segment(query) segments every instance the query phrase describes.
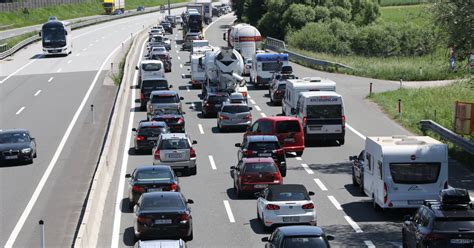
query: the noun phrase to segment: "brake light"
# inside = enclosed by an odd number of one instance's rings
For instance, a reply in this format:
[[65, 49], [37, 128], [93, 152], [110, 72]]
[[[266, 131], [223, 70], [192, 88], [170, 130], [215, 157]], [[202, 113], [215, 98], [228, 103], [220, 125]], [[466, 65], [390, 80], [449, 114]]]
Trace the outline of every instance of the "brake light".
[[276, 149], [276, 154], [279, 155], [284, 155], [284, 153], [285, 153], [283, 149], [278, 149], [277, 151]]
[[250, 115], [246, 115], [244, 118], [244, 119], [249, 120], [253, 119], [251, 118], [253, 117], [249, 114]]
[[448, 181], [446, 180], [444, 184], [444, 189], [448, 189], [449, 185], [448, 186]]
[[178, 184], [174, 183], [170, 185], [170, 191], [177, 191], [177, 185]]
[[192, 149], [191, 147], [190, 152], [190, 157], [192, 158], [196, 158], [196, 152], [193, 147]]
[[136, 140], [139, 141], [143, 141], [144, 140], [144, 136], [136, 136]]
[[137, 222], [145, 224], [150, 224], [152, 220], [149, 218], [142, 216], [138, 216], [137, 218]]
[[314, 204], [312, 203], [307, 203], [309, 204], [304, 204], [302, 207], [302, 209], [314, 209]]
[[307, 123], [307, 117], [303, 117], [302, 122], [302, 123], [305, 127]]
[[388, 188], [386, 183], [384, 183], [384, 204], [386, 204], [388, 200]]
[[342, 117], [342, 127], [344, 130], [345, 126], [346, 118], [344, 114]]
[[243, 92], [239, 92], [241, 93], [243, 97], [247, 97], [248, 93], [249, 92], [245, 91]]
[[424, 238], [427, 240], [439, 240], [446, 239], [448, 238], [439, 234], [435, 234], [431, 233], [430, 234], [426, 234], [428, 235]]
[[278, 210], [281, 208], [277, 205], [273, 204], [268, 204], [266, 207], [267, 210]]
[[274, 176], [274, 182], [272, 182], [278, 184], [282, 183], [282, 178], [280, 173], [275, 173]]
[[221, 120], [225, 120], [230, 119], [226, 116], [224, 116], [220, 115], [219, 118]]
[[143, 193], [145, 192], [144, 188], [138, 185], [134, 185], [132, 188], [133, 193], [134, 192]]
[[256, 151], [249, 150], [245, 150], [244, 149], [243, 154], [247, 156], [252, 155], [256, 153]]
[[154, 159], [156, 160], [160, 160], [160, 150], [157, 149], [154, 154]]
[[183, 118], [179, 118], [177, 121], [178, 124], [180, 124], [184, 122], [184, 119]]
[[190, 219], [188, 214], [181, 214], [179, 217], [180, 224], [181, 223], [183, 224], [189, 221], [189, 219]]
[[143, 100], [144, 100], [144, 94], [142, 92], [140, 95], [140, 99]]

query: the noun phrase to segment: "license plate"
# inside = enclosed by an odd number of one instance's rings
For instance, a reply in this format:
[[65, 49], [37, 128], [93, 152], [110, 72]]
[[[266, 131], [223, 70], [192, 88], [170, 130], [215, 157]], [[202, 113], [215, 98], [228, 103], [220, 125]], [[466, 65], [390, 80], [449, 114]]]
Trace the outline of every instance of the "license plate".
[[146, 191], [149, 192], [153, 192], [162, 191], [162, 189], [160, 188], [150, 188]]
[[299, 222], [299, 217], [283, 217], [283, 222]]
[[315, 131], [320, 131], [322, 128], [322, 126], [313, 126], [315, 127], [312, 126], [308, 128], [310, 128], [310, 130]]
[[5, 156], [5, 159], [18, 159], [18, 155], [13, 155], [11, 156]]
[[423, 201], [421, 200], [408, 200], [408, 204], [411, 205], [422, 205], [423, 203]]
[[156, 219], [154, 223], [157, 224], [171, 224], [172, 222], [172, 220], [170, 219], [158, 219], [157, 221]]
[[258, 155], [258, 156], [263, 157], [270, 157], [273, 155], [270, 153], [261, 153], [259, 154]]
[[296, 141], [292, 138], [285, 138], [284, 141], [287, 142], [293, 142]]
[[182, 154], [178, 153], [172, 153], [167, 156], [170, 158], [181, 158], [182, 156]]
[[147, 140], [150, 140], [155, 141], [159, 139], [159, 137], [148, 137]]
[[255, 187], [253, 188], [265, 188], [269, 186], [266, 184], [258, 184], [253, 186]]
[[470, 239], [452, 239], [451, 238], [450, 243], [455, 244], [469, 244], [474, 243], [474, 240]]

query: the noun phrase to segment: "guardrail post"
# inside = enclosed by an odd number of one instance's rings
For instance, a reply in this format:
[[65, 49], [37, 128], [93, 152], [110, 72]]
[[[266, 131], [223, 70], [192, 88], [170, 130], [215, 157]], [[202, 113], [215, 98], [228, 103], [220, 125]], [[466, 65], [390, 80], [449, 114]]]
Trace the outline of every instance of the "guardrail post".
[[90, 106], [91, 110], [91, 115], [92, 123], [93, 125], [95, 121], [94, 120], [94, 106], [92, 103]]
[[421, 77], [423, 73], [423, 71], [421, 65], [419, 68], [419, 73]]
[[44, 222], [43, 220], [39, 220], [40, 232], [40, 248], [45, 248], [45, 239], [44, 226]]
[[370, 81], [369, 92], [369, 96], [373, 95], [372, 94], [373, 87], [373, 83], [371, 82]]
[[400, 89], [402, 89], [402, 86], [403, 82], [402, 78], [400, 78]]
[[401, 116], [402, 111], [401, 106], [402, 108], [401, 104], [402, 100], [400, 99], [398, 99], [398, 115]]

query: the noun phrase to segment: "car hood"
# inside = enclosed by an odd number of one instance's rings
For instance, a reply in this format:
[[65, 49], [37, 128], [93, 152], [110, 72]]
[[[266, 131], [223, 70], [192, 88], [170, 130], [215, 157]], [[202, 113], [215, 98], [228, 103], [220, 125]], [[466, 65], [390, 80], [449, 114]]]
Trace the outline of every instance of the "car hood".
[[30, 143], [28, 142], [26, 143], [16, 143], [0, 144], [0, 151], [9, 151], [10, 149], [15, 150], [20, 150], [26, 148], [30, 148]]

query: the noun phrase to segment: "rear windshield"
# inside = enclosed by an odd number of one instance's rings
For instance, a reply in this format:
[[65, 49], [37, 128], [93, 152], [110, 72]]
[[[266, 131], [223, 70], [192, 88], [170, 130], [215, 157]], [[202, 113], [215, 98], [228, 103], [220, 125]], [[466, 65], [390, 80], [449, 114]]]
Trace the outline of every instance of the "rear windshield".
[[151, 103], [179, 103], [179, 97], [176, 95], [153, 95], [153, 98], [151, 99]]
[[276, 62], [266, 62], [262, 63], [262, 70], [265, 71], [279, 71], [280, 69], [280, 63]]
[[244, 173], [251, 173], [264, 172], [268, 172], [275, 173], [276, 171], [276, 170], [275, 166], [271, 163], [246, 163], [244, 169]]
[[278, 89], [283, 90], [287, 89], [286, 88], [286, 83], [283, 83], [278, 85]]
[[158, 109], [154, 109], [153, 115], [181, 115], [181, 113], [179, 109], [167, 108], [156, 108]]
[[139, 132], [137, 133], [140, 135], [145, 136], [158, 135], [165, 132], [166, 131], [165, 127], [153, 126], [155, 127], [144, 127], [140, 128]]
[[281, 133], [296, 132], [300, 132], [300, 125], [298, 121], [296, 120], [293, 120], [289, 121], [278, 121], [276, 124], [276, 133]]
[[465, 218], [436, 218], [434, 224], [433, 229], [443, 231], [453, 231], [458, 232], [460, 228], [461, 229], [465, 229], [465, 231], [469, 231], [473, 232], [474, 230], [474, 218], [472, 217], [467, 217]]
[[328, 247], [325, 241], [320, 237], [306, 237], [302, 236], [304, 237], [288, 237], [284, 239], [283, 244], [283, 248], [291, 248], [295, 247], [302, 248], [310, 248], [317, 247], [319, 248]]
[[209, 96], [207, 101], [212, 103], [221, 102], [221, 103], [225, 101], [228, 101], [226, 100], [230, 97], [226, 96]]
[[161, 69], [161, 64], [157, 63], [152, 63], [148, 64], [142, 64], [142, 70], [147, 71], [157, 71]]
[[251, 150], [275, 150], [280, 148], [280, 146], [278, 142], [270, 141], [272, 142], [250, 142], [248, 145], [248, 149]]
[[140, 181], [153, 180], [163, 180], [172, 178], [172, 176], [171, 172], [172, 171], [160, 169], [162, 170], [145, 170], [137, 172], [136, 177], [136, 179]]
[[162, 141], [160, 146], [160, 150], [168, 150], [185, 149], [189, 149], [190, 147], [188, 141], [185, 139], [167, 139]]
[[266, 200], [273, 201], [299, 201], [308, 200], [310, 199], [308, 195], [304, 192], [269, 192], [268, 199]]
[[182, 198], [177, 196], [168, 196], [170, 195], [163, 197], [158, 196], [150, 197], [145, 197], [142, 201], [140, 206], [140, 210], [173, 210], [179, 208], [185, 208], [185, 206], [184, 202]]
[[238, 105], [234, 106], [224, 106], [222, 110], [222, 112], [229, 113], [240, 113], [249, 112], [249, 108], [250, 107], [241, 105]]
[[310, 118], [338, 118], [342, 118], [342, 109], [341, 105], [308, 105], [306, 110], [307, 112], [307, 117]]
[[390, 163], [390, 172], [394, 183], [407, 184], [427, 184], [434, 183], [438, 181], [438, 177], [440, 173], [441, 163]]
[[159, 89], [168, 88], [168, 84], [166, 80], [144, 80], [142, 83], [143, 90], [144, 89], [154, 89], [161, 88]]
[[281, 79], [295, 79], [295, 75], [291, 74], [282, 74], [281, 77]]

